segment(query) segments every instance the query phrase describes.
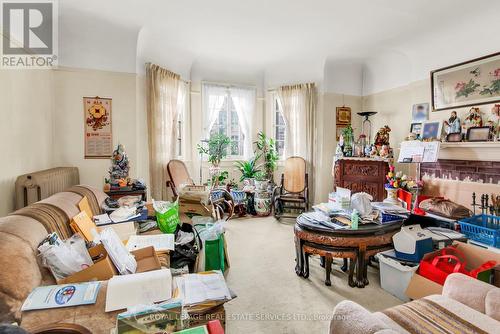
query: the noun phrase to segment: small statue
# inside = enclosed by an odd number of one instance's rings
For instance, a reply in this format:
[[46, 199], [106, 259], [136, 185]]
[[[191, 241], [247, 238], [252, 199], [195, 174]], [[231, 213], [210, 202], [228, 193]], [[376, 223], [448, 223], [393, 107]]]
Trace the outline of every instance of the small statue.
[[365, 156], [368, 157], [371, 155], [372, 146], [366, 145], [365, 148]]
[[376, 146], [389, 145], [389, 134], [391, 130], [389, 127], [390, 126], [385, 125], [384, 127], [380, 128], [380, 130], [376, 133], [375, 138], [375, 144]]
[[343, 157], [343, 151], [341, 146], [339, 142], [336, 147], [336, 151], [335, 154], [336, 158], [340, 158]]
[[126, 153], [122, 144], [118, 144], [117, 148], [113, 152], [111, 160], [112, 164], [110, 168], [109, 167], [110, 182], [112, 185], [116, 185], [125, 186], [128, 180], [129, 168], [130, 168], [129, 163], [128, 157]]
[[389, 147], [388, 145], [382, 145], [382, 146], [379, 152], [380, 157], [384, 158], [388, 158], [390, 156], [390, 152]]
[[457, 115], [456, 111], [452, 111], [449, 119], [444, 121], [445, 126], [447, 127], [446, 129], [446, 133], [448, 134], [453, 133], [457, 133], [461, 132], [461, 123], [460, 118], [457, 117]]
[[417, 140], [417, 136], [418, 137], [416, 133], [410, 132], [406, 138], [406, 140], [410, 141], [415, 140]]
[[490, 114], [486, 123], [487, 126], [490, 126], [494, 135], [497, 136], [500, 134], [500, 104], [496, 104], [492, 107], [491, 112], [491, 114]]
[[377, 146], [373, 145], [371, 147], [370, 155], [369, 153], [370, 157], [376, 157], [378, 156], [378, 152], [376, 147]]
[[472, 107], [469, 111], [466, 117], [462, 126], [462, 127], [465, 133], [468, 129], [472, 127], [481, 127], [482, 125], [482, 119], [480, 109], [477, 107]]

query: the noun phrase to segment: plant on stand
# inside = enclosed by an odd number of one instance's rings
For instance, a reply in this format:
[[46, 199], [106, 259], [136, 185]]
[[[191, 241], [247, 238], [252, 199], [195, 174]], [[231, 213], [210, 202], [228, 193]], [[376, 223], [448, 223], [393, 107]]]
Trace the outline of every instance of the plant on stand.
[[276, 147], [275, 140], [266, 136], [264, 132], [260, 131], [258, 134], [258, 140], [254, 143], [256, 146], [255, 154], [263, 159], [264, 174], [263, 177], [268, 180], [272, 183], [274, 183], [274, 172], [277, 167], [277, 161], [279, 160], [279, 156]]
[[228, 171], [221, 172], [220, 167], [220, 163], [226, 156], [227, 158], [228, 148], [231, 143], [230, 138], [223, 134], [216, 134], [211, 136], [208, 142], [208, 147], [205, 147], [199, 144], [197, 146], [198, 151], [201, 155], [206, 154], [208, 155], [208, 162], [212, 165], [209, 169], [209, 172], [211, 184], [212, 187], [217, 187], [227, 179], [228, 175]]
[[245, 185], [254, 185], [255, 178], [258, 172], [260, 172], [260, 166], [256, 164], [258, 158], [254, 157], [247, 161], [237, 161], [236, 160], [235, 165], [237, 168], [241, 173], [240, 182], [248, 183]]

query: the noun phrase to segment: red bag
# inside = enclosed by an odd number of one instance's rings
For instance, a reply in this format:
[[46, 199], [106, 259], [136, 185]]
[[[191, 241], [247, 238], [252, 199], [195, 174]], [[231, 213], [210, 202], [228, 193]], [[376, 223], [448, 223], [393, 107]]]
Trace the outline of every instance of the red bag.
[[441, 254], [429, 259], [422, 260], [420, 263], [419, 272], [420, 275], [443, 286], [446, 279], [449, 274], [459, 272], [465, 274], [469, 274], [465, 268], [466, 264], [463, 254], [454, 247], [446, 247], [441, 250]]

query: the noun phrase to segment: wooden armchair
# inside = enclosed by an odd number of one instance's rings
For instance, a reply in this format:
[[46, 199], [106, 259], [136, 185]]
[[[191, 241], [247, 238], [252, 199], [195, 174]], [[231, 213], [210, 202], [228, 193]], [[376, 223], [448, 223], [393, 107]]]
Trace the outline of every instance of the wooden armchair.
[[[211, 190], [208, 196], [203, 196], [203, 191], [199, 192], [200, 197], [196, 197], [196, 191], [190, 192], [190, 195], [181, 195], [179, 189], [181, 185], [187, 185], [194, 189], [205, 188], [202, 186], [197, 186], [191, 178], [186, 166], [183, 161], [172, 159], [167, 165], [167, 171], [169, 179], [166, 183], [166, 187], [170, 187], [175, 198], [179, 198], [180, 213], [200, 215], [205, 216], [210, 215], [217, 219], [222, 219], [225, 211], [229, 212], [226, 220], [230, 219], [233, 215], [234, 211], [234, 202], [231, 195], [225, 189], [219, 189]], [[206, 197], [206, 200], [202, 198]]]
[[295, 217], [295, 215], [285, 215], [285, 209], [294, 209], [303, 212], [309, 210], [308, 189], [308, 174], [306, 171], [306, 163], [304, 159], [300, 157], [295, 156], [288, 158], [285, 162], [285, 167], [284, 172], [281, 177], [281, 185], [275, 188], [273, 195], [274, 211], [274, 216], [278, 219], [285, 217]]

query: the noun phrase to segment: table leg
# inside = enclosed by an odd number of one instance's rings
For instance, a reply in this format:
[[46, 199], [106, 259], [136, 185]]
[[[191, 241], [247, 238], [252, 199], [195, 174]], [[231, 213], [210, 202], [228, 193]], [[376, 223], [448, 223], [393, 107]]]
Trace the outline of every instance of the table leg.
[[304, 258], [304, 267], [302, 275], [304, 278], [308, 278], [309, 276], [309, 254], [304, 252], [303, 256]]
[[368, 263], [365, 263], [363, 271], [363, 282], [364, 286], [369, 285], [369, 281], [367, 277], [367, 273]]
[[356, 262], [357, 261], [355, 257], [354, 259], [349, 259], [349, 268], [348, 283], [350, 287], [355, 287], [356, 285], [356, 284], [353, 278]]
[[332, 266], [332, 257], [328, 256], [327, 256], [325, 260], [326, 261], [325, 265], [326, 273], [325, 285], [327, 286], [331, 286], [331, 282], [330, 277]]
[[299, 238], [295, 237], [296, 258], [296, 264], [295, 269], [296, 275], [301, 276], [302, 276], [303, 270], [303, 253], [302, 246], [303, 242]]
[[359, 247], [358, 253], [358, 257], [356, 273], [356, 281], [357, 287], [362, 288], [365, 286], [364, 281], [363, 275], [365, 266], [366, 246], [365, 244], [360, 244]]
[[320, 266], [323, 268], [325, 268], [325, 256], [320, 256]]
[[347, 260], [349, 259], [345, 258], [343, 260], [343, 265], [339, 268], [344, 272], [346, 272], [348, 268]]

